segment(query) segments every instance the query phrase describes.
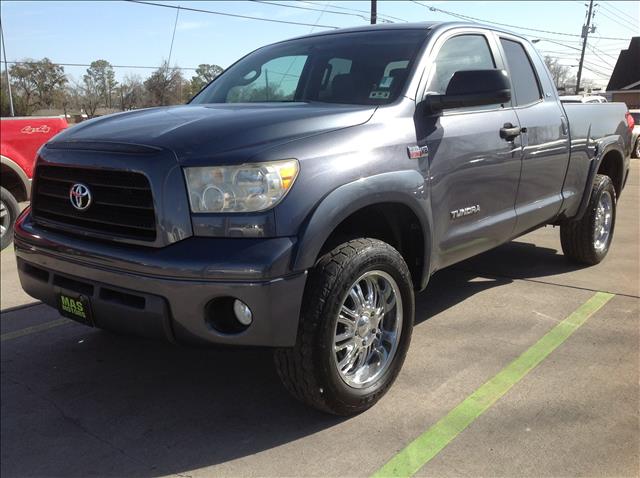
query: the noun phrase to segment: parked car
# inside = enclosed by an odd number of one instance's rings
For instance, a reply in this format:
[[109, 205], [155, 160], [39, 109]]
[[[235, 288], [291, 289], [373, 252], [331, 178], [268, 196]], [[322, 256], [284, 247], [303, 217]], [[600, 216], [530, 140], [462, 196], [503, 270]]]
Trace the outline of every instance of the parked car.
[[607, 99], [605, 97], [597, 95], [567, 95], [563, 96], [560, 96], [560, 101], [564, 103], [607, 103]]
[[18, 203], [29, 199], [33, 169], [37, 151], [42, 145], [56, 134], [68, 126], [65, 117], [8, 117], [0, 119], [0, 154], [1, 162], [0, 215], [0, 240], [2, 249], [6, 248], [12, 241], [14, 223], [20, 211]]
[[388, 391], [405, 361], [414, 322], [414, 294], [426, 287], [433, 273], [547, 224], [559, 225], [563, 252], [570, 260], [591, 265], [604, 260], [613, 238], [617, 202], [627, 178], [631, 135], [624, 104], [561, 104], [543, 59], [525, 38], [487, 26], [459, 22], [370, 26], [314, 34], [260, 48], [231, 66], [184, 106], [147, 109], [89, 120], [61, 134], [39, 151], [32, 205], [17, 222], [15, 245], [23, 290], [73, 319], [92, 326], [183, 343], [271, 346], [283, 385], [298, 399], [323, 411], [347, 416], [369, 408]]
[[634, 126], [633, 126], [631, 143], [633, 146], [633, 156], [636, 158], [640, 158], [640, 109], [632, 109], [629, 113], [632, 119]]

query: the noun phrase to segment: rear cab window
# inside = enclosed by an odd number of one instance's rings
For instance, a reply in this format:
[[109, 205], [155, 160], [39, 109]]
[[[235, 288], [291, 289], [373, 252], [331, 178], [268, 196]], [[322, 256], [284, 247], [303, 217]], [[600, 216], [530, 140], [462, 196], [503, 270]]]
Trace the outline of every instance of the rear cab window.
[[542, 97], [540, 85], [530, 59], [522, 44], [516, 41], [500, 38], [500, 42], [504, 51], [511, 81], [514, 104], [517, 106], [523, 106], [535, 103], [541, 100]]

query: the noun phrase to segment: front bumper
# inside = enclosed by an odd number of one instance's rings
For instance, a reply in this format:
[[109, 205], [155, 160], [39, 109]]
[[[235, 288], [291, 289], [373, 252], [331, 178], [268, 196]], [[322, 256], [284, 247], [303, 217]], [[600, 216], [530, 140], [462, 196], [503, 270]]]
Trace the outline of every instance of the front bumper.
[[[157, 249], [90, 241], [44, 229], [32, 222], [28, 212], [17, 221], [14, 240], [21, 285], [27, 293], [49, 305], [57, 306], [58, 294], [83, 295], [90, 299], [95, 324], [99, 327], [132, 334], [181, 342], [286, 347], [295, 345], [301, 303], [306, 279], [306, 272], [293, 273], [288, 271], [295, 238], [249, 239], [189, 238], [169, 246]], [[213, 328], [205, 318], [205, 307], [213, 298], [232, 297], [244, 301], [253, 311], [253, 323], [245, 330], [236, 334], [224, 334]]]

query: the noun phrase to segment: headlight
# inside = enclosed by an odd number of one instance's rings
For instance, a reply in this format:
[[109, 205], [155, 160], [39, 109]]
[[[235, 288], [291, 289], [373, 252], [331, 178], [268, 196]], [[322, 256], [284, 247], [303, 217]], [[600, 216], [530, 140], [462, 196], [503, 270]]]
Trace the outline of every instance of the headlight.
[[190, 167], [184, 169], [189, 196], [191, 211], [195, 213], [247, 212], [254, 212], [266, 210], [276, 205], [286, 194], [295, 180], [299, 169], [297, 159], [230, 166]]

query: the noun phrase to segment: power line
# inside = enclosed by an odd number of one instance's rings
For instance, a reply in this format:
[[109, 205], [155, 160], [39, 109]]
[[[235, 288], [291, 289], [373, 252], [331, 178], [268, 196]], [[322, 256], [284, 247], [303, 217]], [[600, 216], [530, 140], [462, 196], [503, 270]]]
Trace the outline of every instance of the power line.
[[619, 26], [623, 28], [625, 28], [632, 31], [635, 33], [639, 32], [637, 31], [640, 29], [636, 27], [632, 27], [622, 23], [614, 18], [610, 16], [604, 11], [600, 11], [599, 14], [610, 20], [615, 23]]
[[594, 53], [599, 51], [602, 55], [607, 56], [617, 61], [618, 58], [620, 53], [621, 49], [618, 49], [614, 51], [617, 53], [607, 53], [607, 51], [605, 51], [593, 45], [590, 45], [590, 47]]
[[[320, 12], [317, 17], [314, 23], [314, 26], [309, 30], [309, 34], [313, 33], [316, 27], [315, 27], [320, 21], [325, 12], [329, 6], [331, 2], [327, 1], [324, 6], [324, 7]], [[295, 60], [293, 60], [290, 66], [287, 70], [287, 74], [289, 71]]]
[[619, 52], [626, 49], [625, 47], [618, 47], [616, 48], [608, 48], [604, 49], [600, 48], [597, 48], [598, 50], [599, 51], [606, 54], [614, 54], [619, 54]]
[[583, 69], [584, 69], [590, 72], [603, 78], [609, 79], [611, 75], [609, 74], [596, 71], [588, 67], [583, 65]]
[[567, 51], [551, 50], [546, 50], [538, 49], [539, 52], [551, 55], [574, 55], [572, 56], [577, 58], [578, 54], [571, 54], [573, 53]]
[[177, 9], [188, 11], [238, 18], [248, 19], [269, 22], [302, 26], [313, 26], [334, 29], [338, 29], [339, 27], [331, 25], [315, 25], [308, 23], [284, 20], [280, 20], [268, 18], [264, 18], [246, 15], [226, 13], [217, 11], [185, 7], [140, 0], [123, 0], [128, 2], [143, 5], [153, 6], [166, 8]]
[[[635, 24], [630, 20], [627, 19], [626, 16], [622, 16], [611, 9], [610, 10], [609, 6], [603, 3], [599, 5], [600, 9], [603, 9], [615, 18], [615, 19], [609, 17], [612, 21], [616, 21], [621, 25], [623, 24], [618, 22], [623, 22], [627, 24], [632, 28], [634, 32], [640, 32], [640, 25]], [[605, 12], [599, 12], [604, 13]]]
[[171, 61], [171, 57], [174, 43], [175, 35], [177, 27], [180, 10], [180, 6], [178, 6], [176, 13], [172, 37], [170, 47], [167, 63], [169, 65]]
[[352, 16], [360, 18], [364, 20], [368, 20], [368, 18], [363, 14], [350, 13], [348, 12], [333, 10], [325, 10], [318, 8], [314, 8], [289, 4], [285, 4], [271, 1], [263, 0], [246, 0], [248, 1], [257, 3], [261, 4], [270, 5], [302, 10], [315, 11], [333, 14], [341, 15]]
[[592, 51], [594, 56], [595, 56], [603, 62], [608, 66], [611, 66], [609, 67], [614, 68], [614, 66], [597, 53], [594, 48], [588, 45], [588, 48]]
[[592, 68], [598, 69], [600, 72], [604, 73], [611, 74], [613, 67], [609, 66], [605, 66], [594, 63], [590, 61], [585, 60], [584, 63]]
[[[599, 13], [607, 17], [612, 21], [617, 23], [621, 26], [631, 29], [635, 33], [640, 33], [640, 25], [636, 24], [629, 20], [605, 8], [601, 11]], [[602, 4], [600, 7], [603, 8]]]
[[536, 38], [567, 48], [579, 51], [581, 51], [581, 49], [575, 46], [569, 45], [565, 43], [559, 42], [555, 40], [544, 37], [536, 37]]
[[[538, 50], [539, 52], [544, 54], [544, 56], [548, 56], [555, 59], [567, 59], [578, 60], [580, 55], [576, 54], [572, 54], [568, 52], [556, 51], [542, 50]], [[603, 66], [613, 69], [614, 65], [606, 62], [606, 61], [599, 57], [594, 53], [587, 53], [584, 57], [597, 58], [603, 62]]]
[[[369, 15], [369, 11], [351, 8], [346, 7], [337, 5], [332, 5], [332, 8], [347, 11], [357, 12]], [[378, 13], [378, 18], [383, 17], [388, 19], [395, 20], [402, 22], [407, 22], [407, 20], [397, 17], [386, 14], [382, 14]], [[316, 3], [310, 1], [300, 0], [296, 0], [296, 3], [300, 3], [312, 5], [317, 6], [321, 6]]]
[[[152, 66], [130, 65], [110, 65], [111, 67], [116, 68], [139, 69], [158, 69], [162, 67], [158, 66]], [[64, 63], [50, 62], [53, 64], [58, 66], [81, 67], [90, 67], [92, 64], [72, 63]], [[14, 64], [33, 64], [39, 62], [36, 60], [32, 61], [8, 61], [5, 63]], [[197, 68], [193, 67], [171, 67], [180, 70], [197, 70]]]
[[628, 15], [627, 13], [622, 10], [618, 8], [614, 5], [610, 3], [606, 3], [606, 8], [609, 8], [618, 12], [622, 15]]
[[[453, 12], [437, 8], [427, 4], [414, 0], [410, 0], [414, 3], [430, 9], [432, 11], [440, 12], [448, 15], [469, 21], [484, 23], [502, 26], [515, 29], [532, 31], [537, 32], [574, 37], [581, 37], [581, 35], [531, 28], [492, 21]], [[628, 41], [628, 39], [596, 36], [591, 37], [606, 40], [619, 40]]]

